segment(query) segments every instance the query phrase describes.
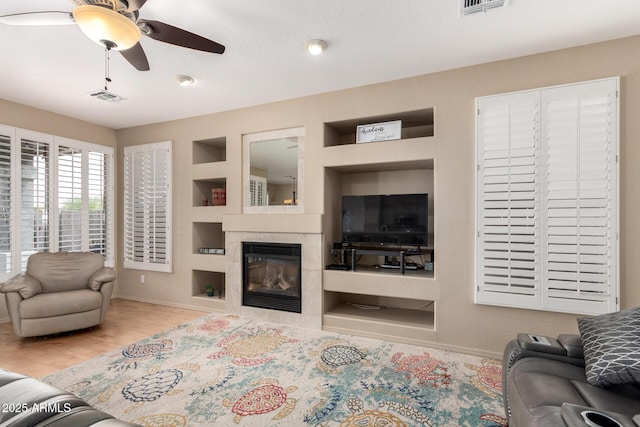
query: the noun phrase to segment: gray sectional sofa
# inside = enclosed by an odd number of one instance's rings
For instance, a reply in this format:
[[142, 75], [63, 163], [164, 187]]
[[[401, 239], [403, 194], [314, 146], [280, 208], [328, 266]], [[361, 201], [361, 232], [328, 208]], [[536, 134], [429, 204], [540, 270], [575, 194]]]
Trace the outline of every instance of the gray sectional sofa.
[[139, 426], [115, 418], [108, 414], [94, 408], [84, 401], [71, 393], [30, 377], [0, 369], [0, 425], [4, 426], [19, 427], [116, 427]]
[[607, 426], [640, 427], [640, 307], [625, 311], [580, 319], [578, 323], [580, 335], [560, 335], [557, 339], [529, 334], [520, 334], [505, 347], [503, 362], [503, 398], [510, 427]]

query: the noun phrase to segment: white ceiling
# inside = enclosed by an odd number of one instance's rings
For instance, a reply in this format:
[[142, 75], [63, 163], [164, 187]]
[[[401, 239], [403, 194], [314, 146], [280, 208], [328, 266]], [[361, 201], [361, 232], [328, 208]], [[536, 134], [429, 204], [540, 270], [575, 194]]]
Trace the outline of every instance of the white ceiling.
[[[224, 44], [227, 51], [221, 56], [168, 45], [145, 37], [141, 41], [149, 60], [151, 71], [138, 72], [116, 52], [111, 53], [109, 90], [128, 100], [118, 103], [99, 101], [86, 94], [104, 87], [104, 50], [86, 38], [76, 26], [23, 27], [0, 25], [0, 98], [40, 108], [117, 129], [199, 115], [402, 78], [444, 70], [640, 34], [640, 0], [511, 0], [507, 7], [464, 17], [459, 15], [459, 0], [278, 0], [148, 0], [140, 12], [141, 18], [159, 20]], [[0, 15], [19, 12], [49, 10], [72, 11], [73, 5], [69, 0], [1, 0]], [[306, 52], [305, 43], [314, 37], [327, 40], [328, 48], [323, 56], [313, 57]], [[178, 86], [173, 78], [177, 74], [187, 74], [196, 78], [196, 84], [187, 88]]]

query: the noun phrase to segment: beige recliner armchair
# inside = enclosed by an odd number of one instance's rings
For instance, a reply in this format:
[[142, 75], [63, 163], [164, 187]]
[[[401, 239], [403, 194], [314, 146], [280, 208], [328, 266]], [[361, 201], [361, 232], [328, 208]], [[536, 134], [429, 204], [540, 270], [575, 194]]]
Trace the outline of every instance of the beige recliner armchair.
[[39, 336], [91, 327], [97, 325], [103, 321], [109, 305], [114, 286], [115, 272], [112, 268], [104, 267], [104, 259], [102, 255], [88, 252], [60, 252], [56, 253], [35, 253], [28, 258], [26, 273], [21, 273], [5, 282], [0, 288], [0, 292], [4, 292], [8, 312], [16, 335], [24, 337]]

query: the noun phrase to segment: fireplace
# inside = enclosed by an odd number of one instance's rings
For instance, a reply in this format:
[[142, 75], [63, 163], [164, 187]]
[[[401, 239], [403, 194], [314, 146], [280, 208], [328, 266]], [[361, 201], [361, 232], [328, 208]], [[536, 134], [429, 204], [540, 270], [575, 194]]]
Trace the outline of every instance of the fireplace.
[[247, 306], [301, 313], [301, 244], [291, 244], [255, 242], [242, 242], [243, 258], [243, 281], [242, 304]]

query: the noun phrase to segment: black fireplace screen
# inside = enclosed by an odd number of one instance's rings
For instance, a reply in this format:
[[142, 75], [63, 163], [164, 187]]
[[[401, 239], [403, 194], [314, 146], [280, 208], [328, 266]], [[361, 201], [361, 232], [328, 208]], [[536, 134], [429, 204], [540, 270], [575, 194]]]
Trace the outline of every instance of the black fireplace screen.
[[278, 310], [301, 313], [301, 245], [297, 244], [243, 242], [243, 305]]

